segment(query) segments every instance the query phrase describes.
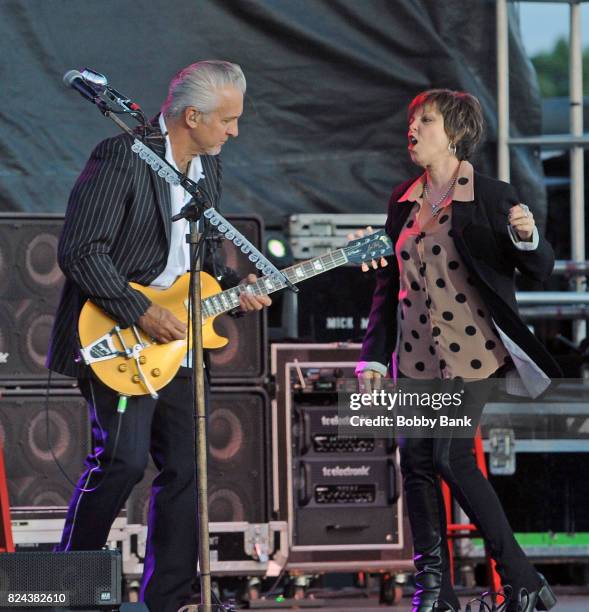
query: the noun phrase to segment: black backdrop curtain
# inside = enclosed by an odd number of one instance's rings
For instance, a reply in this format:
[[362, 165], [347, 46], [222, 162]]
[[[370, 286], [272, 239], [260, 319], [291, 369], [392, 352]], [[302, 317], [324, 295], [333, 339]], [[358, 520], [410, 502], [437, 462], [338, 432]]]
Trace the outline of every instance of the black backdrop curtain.
[[[108, 75], [112, 85], [139, 102], [150, 116], [156, 113], [165, 96], [169, 80], [178, 69], [200, 59], [226, 59], [241, 64], [248, 80], [248, 93], [239, 138], [224, 148], [224, 208], [233, 212], [255, 211], [271, 223], [278, 223], [285, 215], [297, 212], [383, 212], [392, 186], [417, 172], [406, 156], [406, 105], [417, 92], [436, 86], [470, 91], [482, 101], [488, 126], [487, 141], [478, 159], [478, 169], [495, 174], [496, 109], [495, 2], [491, 0], [177, 0], [4, 0], [0, 5], [0, 211], [63, 212], [70, 188], [96, 142], [118, 131], [98, 110], [61, 84], [62, 74], [72, 68], [91, 67]], [[516, 19], [511, 20], [510, 35], [512, 134], [534, 134], [540, 131], [540, 105], [534, 72], [523, 51]], [[541, 217], [546, 207], [541, 166], [536, 152], [523, 148], [512, 151], [512, 179], [524, 202], [536, 202]]]

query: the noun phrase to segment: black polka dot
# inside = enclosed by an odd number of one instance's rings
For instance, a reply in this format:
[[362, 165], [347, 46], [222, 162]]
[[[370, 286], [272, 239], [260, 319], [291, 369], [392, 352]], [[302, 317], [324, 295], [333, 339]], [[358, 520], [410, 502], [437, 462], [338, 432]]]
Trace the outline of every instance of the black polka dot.
[[409, 342], [405, 342], [404, 345], [405, 351], [407, 352], [411, 352], [412, 350], [412, 346]]
[[479, 369], [483, 366], [482, 365], [481, 361], [477, 359], [473, 359], [470, 363], [472, 368], [475, 369]]
[[454, 316], [452, 312], [448, 311], [444, 311], [441, 316], [445, 319], [443, 320], [449, 321], [453, 320]]
[[441, 359], [439, 363], [439, 366], [441, 370], [445, 369], [447, 364], [445, 360]]
[[411, 284], [411, 288], [416, 291], [418, 291], [420, 289], [420, 285], [415, 281], [412, 281]]
[[446, 214], [439, 219], [439, 223], [442, 224], [446, 222], [449, 218], [450, 217]]
[[465, 185], [469, 182], [468, 178], [464, 177], [460, 177], [457, 182], [461, 185]]
[[410, 259], [410, 256], [408, 252], [406, 251], [401, 251], [401, 255], [402, 259], [406, 261]]
[[430, 345], [429, 347], [429, 351], [431, 355], [435, 355], [435, 349], [434, 347]]
[[436, 255], [440, 254], [441, 250], [441, 247], [438, 245], [434, 245], [432, 249], [432, 252], [435, 256]]
[[406, 225], [407, 228], [409, 228], [413, 227], [414, 223], [414, 220], [410, 220]]
[[421, 240], [421, 237], [419, 236], [418, 235], [415, 239], [415, 244], [419, 244]]
[[425, 369], [425, 364], [422, 362], [418, 362], [415, 364], [415, 368], [419, 371], [423, 372]]
[[419, 272], [422, 277], [426, 276], [425, 275], [426, 268], [426, 264], [425, 263], [419, 268]]
[[439, 336], [441, 332], [440, 328], [436, 326], [434, 326], [432, 330], [432, 336], [435, 337]]
[[412, 302], [407, 298], [405, 298], [404, 297], [403, 302], [407, 307], [411, 307], [412, 306]]
[[455, 298], [458, 303], [465, 303], [466, 301], [466, 297], [464, 294], [460, 293], [456, 295]]
[[425, 302], [425, 304], [428, 309], [430, 308], [432, 303], [431, 298], [427, 298]]
[[475, 335], [477, 330], [476, 329], [474, 326], [467, 326], [465, 329], [465, 333], [470, 336], [474, 336]]
[[412, 329], [411, 334], [415, 339], [419, 339], [420, 337], [419, 333], [415, 330], [413, 330]]
[[492, 350], [496, 347], [496, 343], [492, 340], [488, 340], [485, 344], [485, 348], [488, 350]]
[[450, 261], [448, 264], [449, 269], [454, 270], [455, 270], [459, 267], [459, 263], [456, 261]]
[[484, 318], [485, 317], [485, 313], [480, 309], [477, 309], [477, 313], [480, 317]]
[[454, 237], [454, 232], [452, 229], [448, 231], [448, 236], [450, 237]]
[[445, 281], [441, 278], [440, 278], [436, 280], [436, 285], [440, 288], [444, 288], [446, 285]]
[[449, 346], [450, 350], [453, 352], [459, 352], [461, 347], [460, 346], [458, 343], [451, 343]]
[[426, 324], [427, 322], [427, 316], [425, 314], [421, 314], [423, 315], [420, 315], [419, 320], [422, 324]]
[[426, 235], [426, 233], [424, 232], [420, 232], [419, 236], [422, 238], [424, 238]]

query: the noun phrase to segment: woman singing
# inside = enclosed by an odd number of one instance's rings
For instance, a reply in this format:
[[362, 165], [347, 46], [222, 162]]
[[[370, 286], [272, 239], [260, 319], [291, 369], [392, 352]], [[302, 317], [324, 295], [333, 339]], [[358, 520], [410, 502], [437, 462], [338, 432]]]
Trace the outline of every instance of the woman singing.
[[[419, 178], [409, 180], [394, 190], [389, 203], [386, 230], [395, 245], [395, 255], [379, 273], [357, 373], [365, 387], [376, 386], [387, 372], [410, 379], [464, 379], [468, 391], [470, 381], [502, 376], [509, 391], [535, 397], [548, 387], [551, 377], [559, 377], [560, 369], [517, 314], [514, 280], [515, 267], [526, 276], [541, 282], [550, 276], [555, 258], [550, 246], [538, 233], [531, 210], [519, 202], [513, 186], [477, 173], [469, 161], [482, 137], [483, 119], [480, 104], [471, 94], [446, 90], [430, 90], [417, 95], [408, 108], [408, 148], [412, 161], [425, 170]], [[413, 535], [416, 589], [413, 601], [413, 611], [458, 610], [460, 605], [451, 585], [444, 505], [440, 485], [441, 476], [480, 532], [495, 560], [503, 585], [510, 585], [512, 595], [506, 608], [511, 612], [528, 612], [551, 609], [557, 600], [543, 576], [537, 573], [517, 543], [495, 491], [476, 466], [472, 438], [407, 438], [399, 440], [407, 506]], [[485, 400], [470, 392], [469, 414], [482, 414]]]

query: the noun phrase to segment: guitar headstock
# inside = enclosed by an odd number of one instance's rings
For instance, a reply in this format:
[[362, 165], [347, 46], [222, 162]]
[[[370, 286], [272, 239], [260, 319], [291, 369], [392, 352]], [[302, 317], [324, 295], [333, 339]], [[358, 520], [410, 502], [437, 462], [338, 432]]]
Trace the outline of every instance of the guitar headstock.
[[387, 265], [386, 257], [393, 253], [393, 248], [392, 241], [386, 233], [384, 229], [362, 236], [349, 241], [343, 249], [349, 261], [356, 264], [362, 264], [362, 270], [366, 272], [369, 268], [367, 262], [371, 262], [372, 268], [377, 269], [379, 265], [383, 267]]

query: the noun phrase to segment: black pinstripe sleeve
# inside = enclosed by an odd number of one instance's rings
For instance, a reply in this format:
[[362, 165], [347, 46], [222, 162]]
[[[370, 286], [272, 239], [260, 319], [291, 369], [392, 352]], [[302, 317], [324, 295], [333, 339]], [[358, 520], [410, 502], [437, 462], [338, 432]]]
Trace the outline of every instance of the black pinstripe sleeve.
[[131, 236], [122, 231], [127, 207], [133, 198], [142, 197], [135, 190], [133, 175], [133, 160], [127, 139], [115, 138], [101, 142], [93, 152], [84, 170], [77, 181], [70, 196], [63, 231], [58, 250], [59, 263], [65, 275], [77, 285], [83, 293], [123, 325], [131, 325], [149, 307], [150, 301], [141, 293], [132, 289], [114, 265], [111, 256], [114, 241], [121, 240], [142, 243], [142, 238], [139, 234]]

